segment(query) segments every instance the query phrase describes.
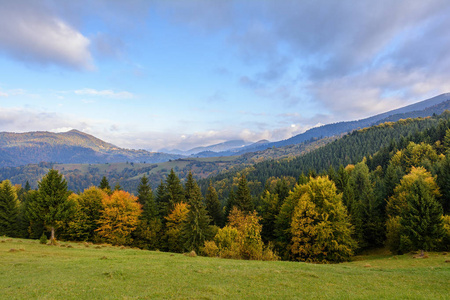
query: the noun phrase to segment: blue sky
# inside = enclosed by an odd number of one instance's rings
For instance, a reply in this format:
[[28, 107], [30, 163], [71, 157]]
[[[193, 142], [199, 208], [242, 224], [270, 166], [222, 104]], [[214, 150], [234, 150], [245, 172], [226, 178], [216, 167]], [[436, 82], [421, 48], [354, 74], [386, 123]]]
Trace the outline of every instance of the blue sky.
[[306, 1], [224, 1], [130, 1], [108, 0], [55, 1], [0, 0], [0, 131], [63, 131], [77, 129], [122, 147], [153, 150], [168, 149], [186, 149], [237, 139], [251, 141], [284, 139], [321, 124], [362, 118], [422, 100], [449, 91], [450, 50], [450, 2], [442, 0], [422, 1], [338, 1], [332, 0]]

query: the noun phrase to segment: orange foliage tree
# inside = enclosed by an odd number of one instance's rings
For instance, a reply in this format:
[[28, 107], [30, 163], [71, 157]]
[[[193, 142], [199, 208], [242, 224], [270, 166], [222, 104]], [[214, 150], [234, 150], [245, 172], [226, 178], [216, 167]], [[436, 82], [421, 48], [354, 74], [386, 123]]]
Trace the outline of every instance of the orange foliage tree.
[[106, 196], [102, 200], [103, 209], [99, 220], [98, 221], [99, 228], [97, 229], [98, 235], [106, 241], [114, 245], [128, 245], [133, 241], [131, 234], [136, 228], [139, 222], [139, 216], [141, 215], [142, 211], [141, 205], [137, 202], [137, 198], [124, 191], [115, 191], [110, 197]]

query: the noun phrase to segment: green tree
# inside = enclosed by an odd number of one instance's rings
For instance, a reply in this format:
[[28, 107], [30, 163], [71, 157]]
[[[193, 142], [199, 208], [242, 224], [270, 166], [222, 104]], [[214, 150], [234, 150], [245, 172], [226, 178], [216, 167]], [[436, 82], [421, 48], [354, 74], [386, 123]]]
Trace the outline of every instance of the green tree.
[[450, 152], [448, 152], [445, 158], [439, 163], [437, 173], [437, 183], [439, 186], [442, 196], [439, 198], [443, 208], [445, 214], [450, 214]]
[[242, 175], [239, 180], [238, 187], [236, 193], [235, 199], [236, 207], [241, 211], [244, 213], [248, 213], [252, 211], [253, 209], [253, 203], [249, 187], [248, 188], [248, 183], [246, 178], [245, 175]]
[[185, 189], [186, 193], [186, 200], [189, 206], [189, 212], [187, 213], [186, 220], [183, 224], [182, 230], [182, 234], [185, 249], [198, 251], [200, 247], [204, 245], [204, 242], [212, 237], [212, 232], [210, 224], [211, 220], [207, 213], [206, 209], [203, 203], [202, 195], [200, 189], [192, 176], [192, 172], [189, 172], [188, 178]]
[[172, 211], [173, 210], [176, 203], [185, 202], [185, 197], [183, 187], [178, 176], [175, 173], [173, 169], [171, 169], [171, 171], [167, 177], [166, 182], [166, 189], [168, 200], [168, 212]]
[[408, 204], [408, 208], [401, 213], [401, 222], [402, 227], [401, 234], [402, 240], [410, 244], [413, 250], [423, 250], [427, 251], [437, 249], [440, 244], [440, 239], [444, 236], [444, 231], [442, 215], [442, 207], [436, 200], [433, 195], [429, 190], [424, 181], [417, 180], [412, 184], [410, 191], [406, 196], [406, 200]]
[[358, 242], [360, 248], [364, 248], [378, 246], [382, 245], [385, 236], [384, 229], [383, 209], [381, 200], [380, 203], [374, 193], [372, 183], [369, 176], [369, 170], [364, 160], [356, 165], [350, 176], [350, 185], [353, 191], [354, 198], [352, 203], [348, 206], [349, 214], [351, 215], [352, 223], [355, 227], [355, 236]]
[[108, 193], [112, 192], [111, 191], [111, 188], [107, 179], [104, 175], [99, 185], [99, 188], [106, 191]]
[[0, 235], [4, 235], [12, 237], [16, 237], [18, 229], [19, 205], [17, 194], [14, 188], [9, 180], [4, 180], [0, 185]]
[[292, 220], [291, 226], [292, 242], [290, 248], [295, 259], [306, 261], [319, 262], [339, 262], [348, 260], [353, 254], [356, 244], [352, 237], [352, 227], [345, 207], [342, 202], [342, 195], [337, 193], [336, 185], [326, 177], [320, 176], [310, 180], [308, 184], [297, 187], [300, 190], [296, 194], [301, 196], [297, 200]]
[[267, 242], [275, 240], [276, 236], [275, 232], [276, 220], [279, 213], [281, 207], [279, 199], [279, 195], [276, 193], [270, 193], [270, 191], [265, 191], [261, 199], [261, 220], [262, 230], [261, 235], [264, 242]]
[[210, 183], [205, 197], [206, 207], [206, 208], [208, 212], [211, 217], [212, 224], [220, 227], [224, 225], [224, 220], [223, 213], [220, 202], [219, 203], [218, 195], [211, 181]]
[[35, 201], [29, 204], [29, 211], [33, 220], [36, 220], [43, 223], [51, 232], [51, 243], [55, 244], [55, 231], [68, 221], [74, 212], [75, 204], [73, 201], [68, 201], [69, 193], [67, 189], [67, 182], [57, 170], [51, 169], [38, 184], [38, 193]]
[[157, 210], [157, 208], [153, 197], [153, 193], [151, 188], [149, 184], [148, 178], [144, 175], [141, 179], [140, 183], [137, 190], [138, 191], [137, 200], [138, 198], [138, 203], [140, 203], [143, 208], [143, 217], [147, 219], [148, 220], [150, 220], [154, 218], [158, 215]]
[[387, 227], [387, 243], [393, 253], [402, 253], [414, 249], [430, 250], [438, 244], [439, 234], [442, 228], [442, 208], [435, 198], [440, 196], [439, 189], [432, 175], [422, 167], [417, 168], [412, 167], [411, 172], [403, 177], [399, 185], [395, 188], [394, 195], [390, 197], [386, 207], [386, 212], [388, 216]]

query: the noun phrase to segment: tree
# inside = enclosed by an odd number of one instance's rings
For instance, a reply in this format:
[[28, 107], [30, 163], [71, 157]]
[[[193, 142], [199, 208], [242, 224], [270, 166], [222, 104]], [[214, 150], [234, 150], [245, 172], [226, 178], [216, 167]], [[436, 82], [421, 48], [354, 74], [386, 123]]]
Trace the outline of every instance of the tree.
[[[445, 214], [450, 214], [450, 150], [444, 159], [443, 159], [438, 166], [437, 177], [437, 183], [439, 186], [442, 196], [439, 198], [443, 208]], [[450, 128], [449, 131], [450, 133]]]
[[[435, 199], [440, 196], [439, 189], [432, 175], [422, 167], [417, 168], [412, 167], [411, 172], [404, 176], [399, 185], [395, 188], [394, 195], [390, 197], [386, 207], [386, 212], [388, 216], [387, 227], [387, 243], [393, 253], [402, 253], [410, 250], [414, 248], [423, 247], [422, 250], [428, 250], [438, 244], [439, 228], [443, 225], [437, 216], [442, 216], [442, 207], [437, 203]], [[429, 237], [422, 236], [425, 234], [429, 235]]]
[[111, 188], [107, 179], [104, 175], [99, 185], [99, 188], [106, 191], [108, 193], [112, 192], [111, 191]]
[[184, 245], [185, 249], [198, 251], [200, 247], [204, 244], [204, 242], [212, 237], [212, 231], [209, 224], [211, 220], [207, 213], [207, 212], [203, 203], [202, 195], [200, 189], [192, 176], [192, 172], [189, 172], [188, 178], [185, 189], [186, 193], [186, 199], [189, 206], [189, 210], [182, 228], [182, 237], [184, 241]]
[[364, 160], [356, 165], [350, 176], [349, 182], [353, 192], [353, 202], [349, 204], [348, 209], [352, 219], [352, 223], [355, 227], [355, 236], [358, 242], [360, 248], [364, 248], [378, 246], [382, 245], [385, 236], [384, 229], [383, 211], [382, 202], [378, 202], [373, 190], [372, 183], [369, 176], [369, 170]]
[[137, 190], [138, 192], [137, 198], [143, 209], [143, 217], [148, 220], [150, 220], [157, 217], [158, 213], [157, 208], [155, 202], [153, 198], [153, 193], [148, 180], [145, 174], [142, 178]]
[[239, 180], [238, 187], [236, 193], [235, 199], [236, 207], [240, 210], [245, 213], [250, 213], [253, 209], [253, 204], [251, 195], [245, 175], [242, 175]]
[[68, 223], [67, 233], [69, 238], [75, 240], [87, 240], [94, 241], [96, 237], [96, 232], [103, 208], [103, 200], [105, 197], [109, 197], [105, 190], [92, 186], [79, 195], [73, 194], [70, 196], [76, 204], [76, 212], [73, 217]]
[[408, 208], [402, 212], [400, 221], [402, 226], [401, 235], [402, 240], [410, 244], [413, 250], [423, 250], [427, 251], [437, 249], [440, 244], [440, 240], [444, 234], [444, 231], [442, 215], [442, 207], [436, 200], [433, 195], [429, 190], [424, 181], [417, 180], [412, 184], [410, 191], [406, 196], [406, 200], [408, 204]]
[[166, 226], [167, 230], [166, 231], [167, 247], [169, 251], [174, 252], [181, 252], [185, 249], [184, 244], [182, 240], [182, 234], [181, 232], [185, 222], [186, 222], [188, 211], [189, 213], [189, 205], [184, 202], [179, 202], [181, 203], [176, 203], [174, 208], [170, 214], [166, 218], [165, 216], [166, 222]]
[[214, 187], [210, 181], [209, 187], [208, 187], [205, 199], [206, 204], [206, 208], [208, 212], [211, 217], [211, 224], [218, 226], [223, 226], [224, 221], [223, 218], [223, 213], [218, 197], [218, 195]]
[[109, 197], [104, 197], [102, 201], [103, 209], [99, 220], [98, 221], [99, 228], [96, 229], [99, 236], [103, 238], [108, 242], [114, 245], [129, 245], [133, 240], [131, 234], [136, 228], [139, 222], [139, 217], [142, 212], [141, 205], [137, 202], [137, 198], [124, 191], [116, 191]]
[[[171, 171], [167, 177], [165, 186], [166, 188], [167, 206], [166, 211], [167, 213], [171, 212], [174, 208], [176, 203], [185, 202], [185, 197], [183, 187], [178, 177], [175, 173], [173, 169], [171, 169]], [[164, 215], [167, 216], [167, 214]]]
[[38, 192], [37, 196], [33, 202], [29, 203], [29, 212], [32, 219], [41, 222], [51, 231], [51, 243], [55, 244], [55, 231], [68, 221], [74, 212], [75, 202], [68, 200], [69, 193], [67, 189], [67, 182], [57, 170], [51, 169], [38, 184]]
[[320, 176], [310, 180], [308, 184], [296, 187], [300, 190], [294, 194], [299, 195], [292, 219], [291, 225], [292, 243], [290, 249], [295, 259], [299, 260], [317, 262], [339, 262], [348, 260], [353, 254], [356, 244], [352, 237], [352, 226], [349, 220], [346, 209], [342, 202], [342, 195], [337, 193], [336, 185], [326, 177]]
[[267, 242], [275, 240], [276, 236], [275, 232], [276, 220], [279, 213], [281, 207], [278, 194], [276, 193], [270, 193], [270, 191], [265, 191], [261, 198], [261, 220], [262, 230], [261, 234], [264, 241]]
[[6, 180], [0, 183], [0, 235], [4, 235], [12, 237], [16, 237], [18, 228], [19, 204], [17, 194], [14, 188], [9, 180]]

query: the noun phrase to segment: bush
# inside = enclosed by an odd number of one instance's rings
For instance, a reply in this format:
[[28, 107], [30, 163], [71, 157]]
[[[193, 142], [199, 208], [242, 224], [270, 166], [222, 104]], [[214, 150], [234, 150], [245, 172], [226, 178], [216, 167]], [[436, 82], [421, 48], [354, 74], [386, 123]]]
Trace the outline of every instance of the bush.
[[42, 233], [42, 234], [39, 240], [40, 244], [47, 244], [48, 240], [46, 235], [44, 234], [46, 233]]

